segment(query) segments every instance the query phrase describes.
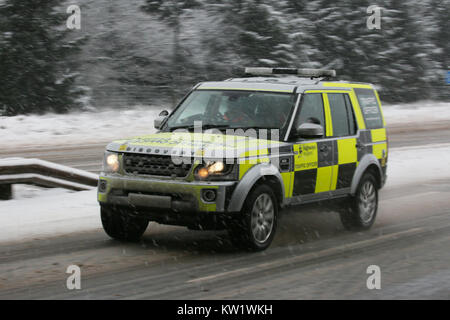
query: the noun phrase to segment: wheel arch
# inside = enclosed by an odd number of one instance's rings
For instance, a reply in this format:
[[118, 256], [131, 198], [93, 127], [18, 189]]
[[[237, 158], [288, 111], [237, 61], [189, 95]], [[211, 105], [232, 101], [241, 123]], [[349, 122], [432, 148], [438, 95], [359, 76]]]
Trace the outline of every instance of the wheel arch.
[[373, 154], [367, 154], [361, 159], [353, 177], [351, 187], [351, 195], [355, 194], [359, 183], [365, 173], [369, 172], [373, 174], [376, 180], [378, 189], [382, 188], [382, 170], [378, 160]]
[[283, 180], [281, 175], [277, 168], [272, 164], [259, 164], [254, 166], [246, 173], [233, 192], [228, 208], [228, 212], [240, 212], [248, 195], [255, 186], [262, 184], [266, 184], [270, 186], [276, 195], [278, 204], [282, 206], [285, 200], [285, 192]]

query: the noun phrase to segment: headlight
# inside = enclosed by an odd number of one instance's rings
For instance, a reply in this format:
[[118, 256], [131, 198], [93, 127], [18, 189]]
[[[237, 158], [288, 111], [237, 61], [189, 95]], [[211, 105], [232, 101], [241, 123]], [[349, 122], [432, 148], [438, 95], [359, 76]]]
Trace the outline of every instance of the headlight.
[[235, 180], [237, 173], [233, 164], [226, 164], [221, 161], [209, 161], [198, 166], [195, 171], [195, 177], [199, 180]]
[[224, 171], [225, 167], [224, 163], [222, 161], [218, 161], [211, 164], [207, 167], [209, 175], [210, 174], [215, 174], [220, 173]]
[[105, 153], [104, 162], [104, 168], [103, 168], [105, 172], [118, 172], [119, 168], [119, 159], [118, 154], [109, 152], [107, 152]]

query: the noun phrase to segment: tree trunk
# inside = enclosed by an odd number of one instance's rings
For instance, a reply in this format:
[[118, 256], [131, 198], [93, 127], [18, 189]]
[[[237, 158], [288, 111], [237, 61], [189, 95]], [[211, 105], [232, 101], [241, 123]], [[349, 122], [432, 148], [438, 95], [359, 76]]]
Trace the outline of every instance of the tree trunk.
[[181, 80], [180, 51], [180, 24], [178, 16], [175, 20], [173, 30], [173, 42], [172, 65], [172, 77], [173, 81], [170, 85], [171, 98], [172, 102], [172, 106], [175, 107], [177, 102], [177, 90], [181, 83], [180, 78]]

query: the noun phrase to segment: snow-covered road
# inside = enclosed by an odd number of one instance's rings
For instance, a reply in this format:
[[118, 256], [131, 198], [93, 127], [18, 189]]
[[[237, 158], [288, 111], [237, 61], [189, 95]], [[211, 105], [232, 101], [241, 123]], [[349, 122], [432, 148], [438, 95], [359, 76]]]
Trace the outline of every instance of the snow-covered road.
[[[23, 186], [14, 186], [15, 199], [2, 202], [0, 206], [0, 241], [17, 241], [41, 237], [59, 235], [72, 232], [91, 230], [101, 228], [101, 224], [99, 216], [99, 207], [96, 200], [96, 190], [79, 192], [74, 192], [57, 189], [44, 190], [33, 187]], [[428, 181], [446, 179], [450, 182], [450, 143], [415, 147], [403, 147], [390, 150], [388, 166], [388, 180], [385, 190], [403, 185], [424, 183]]]
[[[224, 233], [190, 231], [185, 228], [157, 225], [152, 222], [139, 245], [112, 241], [102, 230], [95, 190], [76, 192], [54, 189], [45, 190], [27, 186], [14, 186], [15, 196], [13, 200], [0, 202], [0, 298], [151, 298], [155, 299], [214, 298], [278, 298], [282, 299], [321, 298], [341, 299], [350, 298], [449, 298], [450, 276], [449, 234], [450, 192], [450, 104], [425, 103], [426, 109], [416, 109], [420, 104], [385, 107], [390, 140], [387, 183], [380, 193], [380, 209], [375, 225], [370, 231], [354, 233], [344, 231], [337, 215], [312, 208], [302, 208], [301, 214], [292, 209], [283, 215], [273, 245], [261, 254], [237, 253]], [[0, 132], [6, 136], [1, 143], [0, 157], [15, 156], [31, 156], [94, 171], [98, 170], [105, 142], [116, 138], [150, 132], [155, 111], [148, 111], [148, 119], [134, 109], [123, 113], [107, 111], [80, 115], [15, 117], [5, 122], [0, 118]], [[66, 268], [74, 263], [82, 268], [82, 290], [76, 292], [65, 290]], [[383, 273], [383, 290], [366, 290], [366, 267], [373, 264], [379, 265]], [[108, 115], [102, 121], [103, 125], [97, 125], [102, 115]]]
[[[98, 205], [96, 201], [96, 191], [72, 192], [60, 189], [46, 190], [33, 187], [19, 185], [14, 187], [15, 199], [0, 203], [0, 241], [15, 241], [101, 228]], [[0, 130], [7, 138], [8, 146], [14, 145], [16, 150], [22, 146], [49, 144], [54, 145], [70, 143], [86, 144], [94, 139], [110, 139], [152, 131], [152, 121], [158, 112], [153, 108], [141, 106], [117, 112], [112, 110], [64, 115], [22, 116], [7, 118], [0, 118]], [[450, 179], [450, 144], [436, 139], [440, 135], [436, 131], [430, 141], [436, 140], [438, 143], [416, 146], [402, 141], [398, 144], [407, 146], [391, 148], [389, 153], [387, 190], [392, 186], [403, 185], [436, 179]], [[450, 103], [421, 102], [413, 104], [385, 106], [384, 114], [389, 126], [400, 128], [414, 128], [414, 124], [450, 120]], [[59, 151], [55, 150], [53, 157], [58, 153], [67, 158], [71, 148]], [[82, 151], [80, 161], [90, 157]], [[98, 151], [95, 157], [100, 157], [102, 151]], [[98, 161], [91, 166], [98, 167]], [[2, 140], [0, 145], [6, 141]]]

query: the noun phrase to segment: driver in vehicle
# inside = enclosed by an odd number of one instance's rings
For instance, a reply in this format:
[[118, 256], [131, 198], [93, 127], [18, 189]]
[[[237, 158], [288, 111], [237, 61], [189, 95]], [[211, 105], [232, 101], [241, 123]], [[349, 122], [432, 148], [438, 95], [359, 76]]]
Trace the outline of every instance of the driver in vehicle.
[[250, 116], [240, 108], [240, 106], [235, 105], [231, 104], [233, 105], [229, 105], [227, 111], [223, 114], [223, 119], [231, 123], [237, 124], [236, 123], [242, 124], [250, 120], [251, 120]]

